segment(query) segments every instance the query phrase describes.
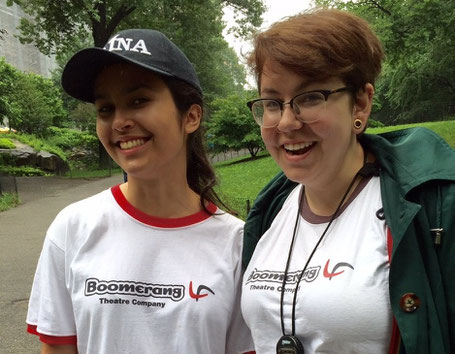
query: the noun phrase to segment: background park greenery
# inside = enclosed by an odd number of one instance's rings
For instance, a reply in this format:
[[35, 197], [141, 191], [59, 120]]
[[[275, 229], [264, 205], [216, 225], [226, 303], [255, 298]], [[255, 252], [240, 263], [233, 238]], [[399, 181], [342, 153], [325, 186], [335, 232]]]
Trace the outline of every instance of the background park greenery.
[[[82, 0], [76, 1], [8, 0], [9, 5], [17, 2], [30, 17], [20, 22], [21, 42], [34, 44], [42, 53], [55, 55], [60, 66], [49, 80], [34, 74], [20, 72], [0, 58], [0, 124], [4, 117], [8, 118], [9, 126], [17, 132], [0, 135], [0, 149], [13, 148], [14, 142], [21, 141], [37, 150], [44, 150], [54, 153], [70, 164], [72, 177], [90, 174], [96, 176], [104, 174], [110, 162], [95, 135], [95, 112], [90, 104], [81, 103], [67, 96], [61, 89], [60, 78], [62, 67], [73, 53], [86, 46], [102, 46], [113, 33], [126, 28], [153, 28], [161, 31], [182, 48], [194, 65], [202, 84], [206, 99], [205, 120], [207, 146], [212, 154], [235, 150], [247, 149], [252, 157], [258, 155], [256, 159], [242, 159], [238, 161], [219, 163], [216, 167], [221, 183], [219, 191], [233, 207], [244, 214], [247, 199], [252, 202], [260, 188], [279, 170], [269, 158], [265, 156], [259, 130], [245, 105], [246, 101], [257, 96], [257, 92], [246, 85], [246, 72], [237, 55], [224, 39], [222, 33], [225, 26], [222, 19], [223, 9], [228, 6], [235, 11], [238, 26], [231, 29], [238, 36], [248, 39], [261, 24], [264, 7], [262, 0]], [[451, 146], [455, 147], [455, 40], [455, 2], [442, 0], [313, 0], [313, 4], [349, 10], [368, 20], [382, 41], [386, 54], [382, 75], [376, 84], [376, 95], [372, 117], [372, 126], [383, 126], [383, 130], [397, 129], [400, 124], [426, 125], [444, 137]], [[0, 159], [0, 173], [19, 175], [41, 175], [46, 173], [32, 166], [16, 167], [13, 162]], [[0, 42], [6, 34], [0, 27]]]

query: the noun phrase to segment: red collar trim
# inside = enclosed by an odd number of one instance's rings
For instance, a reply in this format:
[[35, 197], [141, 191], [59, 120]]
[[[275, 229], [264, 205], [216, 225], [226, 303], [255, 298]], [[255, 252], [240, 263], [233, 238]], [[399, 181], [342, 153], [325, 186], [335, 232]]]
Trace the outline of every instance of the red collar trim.
[[[198, 223], [207, 219], [212, 215], [203, 210], [191, 215], [179, 218], [160, 218], [149, 215], [137, 209], [129, 203], [123, 194], [119, 184], [111, 188], [112, 195], [120, 207], [128, 214], [135, 219], [150, 226], [165, 228], [175, 228], [189, 226]], [[207, 206], [207, 210], [211, 213], [215, 213], [217, 209], [216, 205], [210, 202]]]

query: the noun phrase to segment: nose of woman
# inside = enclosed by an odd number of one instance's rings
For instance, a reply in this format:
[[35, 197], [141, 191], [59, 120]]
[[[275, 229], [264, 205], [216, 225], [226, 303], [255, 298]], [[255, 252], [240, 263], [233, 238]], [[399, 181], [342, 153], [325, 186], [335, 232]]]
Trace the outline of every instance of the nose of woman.
[[134, 119], [132, 119], [131, 114], [129, 114], [126, 110], [118, 109], [115, 112], [114, 117], [112, 123], [112, 129], [121, 132], [131, 129], [135, 124]]
[[285, 105], [283, 108], [282, 114], [279, 122], [276, 128], [278, 132], [288, 132], [302, 128], [303, 124], [296, 116], [293, 110], [290, 106], [291, 105]]

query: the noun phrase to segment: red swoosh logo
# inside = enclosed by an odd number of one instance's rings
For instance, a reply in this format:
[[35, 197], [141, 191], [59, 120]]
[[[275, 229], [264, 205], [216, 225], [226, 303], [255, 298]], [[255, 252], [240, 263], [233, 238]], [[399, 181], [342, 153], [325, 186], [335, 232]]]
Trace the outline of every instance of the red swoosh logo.
[[191, 298], [196, 299], [196, 300], [207, 296], [209, 294], [201, 294], [199, 295], [194, 293], [192, 287], [192, 281], [190, 281], [189, 292]]
[[329, 265], [330, 259], [328, 259], [325, 265], [323, 273], [324, 277], [329, 278], [331, 278], [338, 275], [342, 274], [344, 271], [343, 269], [342, 271], [335, 273], [331, 273], [328, 271], [328, 267]]

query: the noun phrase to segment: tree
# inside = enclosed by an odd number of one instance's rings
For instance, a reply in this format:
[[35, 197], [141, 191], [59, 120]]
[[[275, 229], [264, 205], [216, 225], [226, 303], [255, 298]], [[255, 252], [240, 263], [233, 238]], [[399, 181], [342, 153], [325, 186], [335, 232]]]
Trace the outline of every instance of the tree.
[[233, 150], [237, 151], [244, 148], [248, 149], [249, 153], [253, 158], [263, 148], [263, 144], [259, 127], [255, 122], [246, 104], [247, 101], [256, 95], [250, 91], [245, 91], [247, 92], [234, 94], [224, 98], [218, 98], [213, 103], [213, 112], [210, 120], [207, 124], [207, 139], [210, 147], [216, 152], [225, 152], [229, 150]]
[[57, 89], [53, 84], [51, 80], [43, 78], [41, 76], [31, 73], [19, 73], [15, 82], [13, 90], [9, 98], [12, 109], [12, 113], [9, 117], [10, 127], [22, 132], [44, 136], [48, 133], [48, 128], [67, 115], [63, 108], [62, 102], [60, 98], [60, 94]]
[[47, 79], [35, 74], [29, 73], [23, 73], [7, 63], [4, 58], [0, 58], [0, 118], [7, 117], [9, 121], [9, 127], [27, 133], [45, 135], [49, 126], [59, 124], [67, 114], [63, 107], [60, 97], [60, 93], [51, 80]]
[[259, 26], [262, 21], [261, 16], [265, 9], [261, 0], [180, 0], [176, 1], [158, 0], [96, 0], [53, 1], [41, 0], [7, 0], [9, 7], [14, 3], [18, 4], [33, 20], [22, 19], [19, 27], [22, 33], [20, 40], [25, 43], [34, 43], [43, 54], [59, 54], [72, 47], [78, 38], [86, 38], [90, 33], [95, 46], [103, 46], [118, 27], [122, 24], [137, 25], [134, 21], [128, 21], [132, 13], [147, 15], [160, 19], [160, 15], [168, 15], [165, 19], [169, 19], [170, 8], [184, 10], [192, 8], [193, 4], [200, 4], [200, 13], [192, 13], [202, 20], [214, 6], [231, 6], [237, 14], [241, 14], [241, 21], [237, 31], [242, 34], [247, 33], [254, 27]]
[[431, 0], [420, 1], [416, 0], [365, 0], [353, 1], [331, 0], [315, 0], [318, 5], [332, 6], [351, 11], [366, 19], [372, 26], [384, 45], [386, 56], [382, 75], [377, 85], [378, 96], [380, 100], [381, 111], [375, 113], [377, 118], [387, 123], [396, 122], [404, 122], [440, 119], [446, 112], [437, 112], [438, 105], [444, 105], [447, 111], [452, 107], [452, 114], [455, 113], [455, 68], [452, 64], [455, 60], [455, 2], [451, 1]]
[[10, 119], [15, 114], [14, 109], [11, 103], [11, 97], [14, 91], [14, 86], [18, 79], [20, 72], [12, 66], [5, 61], [5, 58], [1, 57], [0, 60], [0, 78], [1, 76], [0, 85], [0, 121], [2, 121], [5, 116]]

